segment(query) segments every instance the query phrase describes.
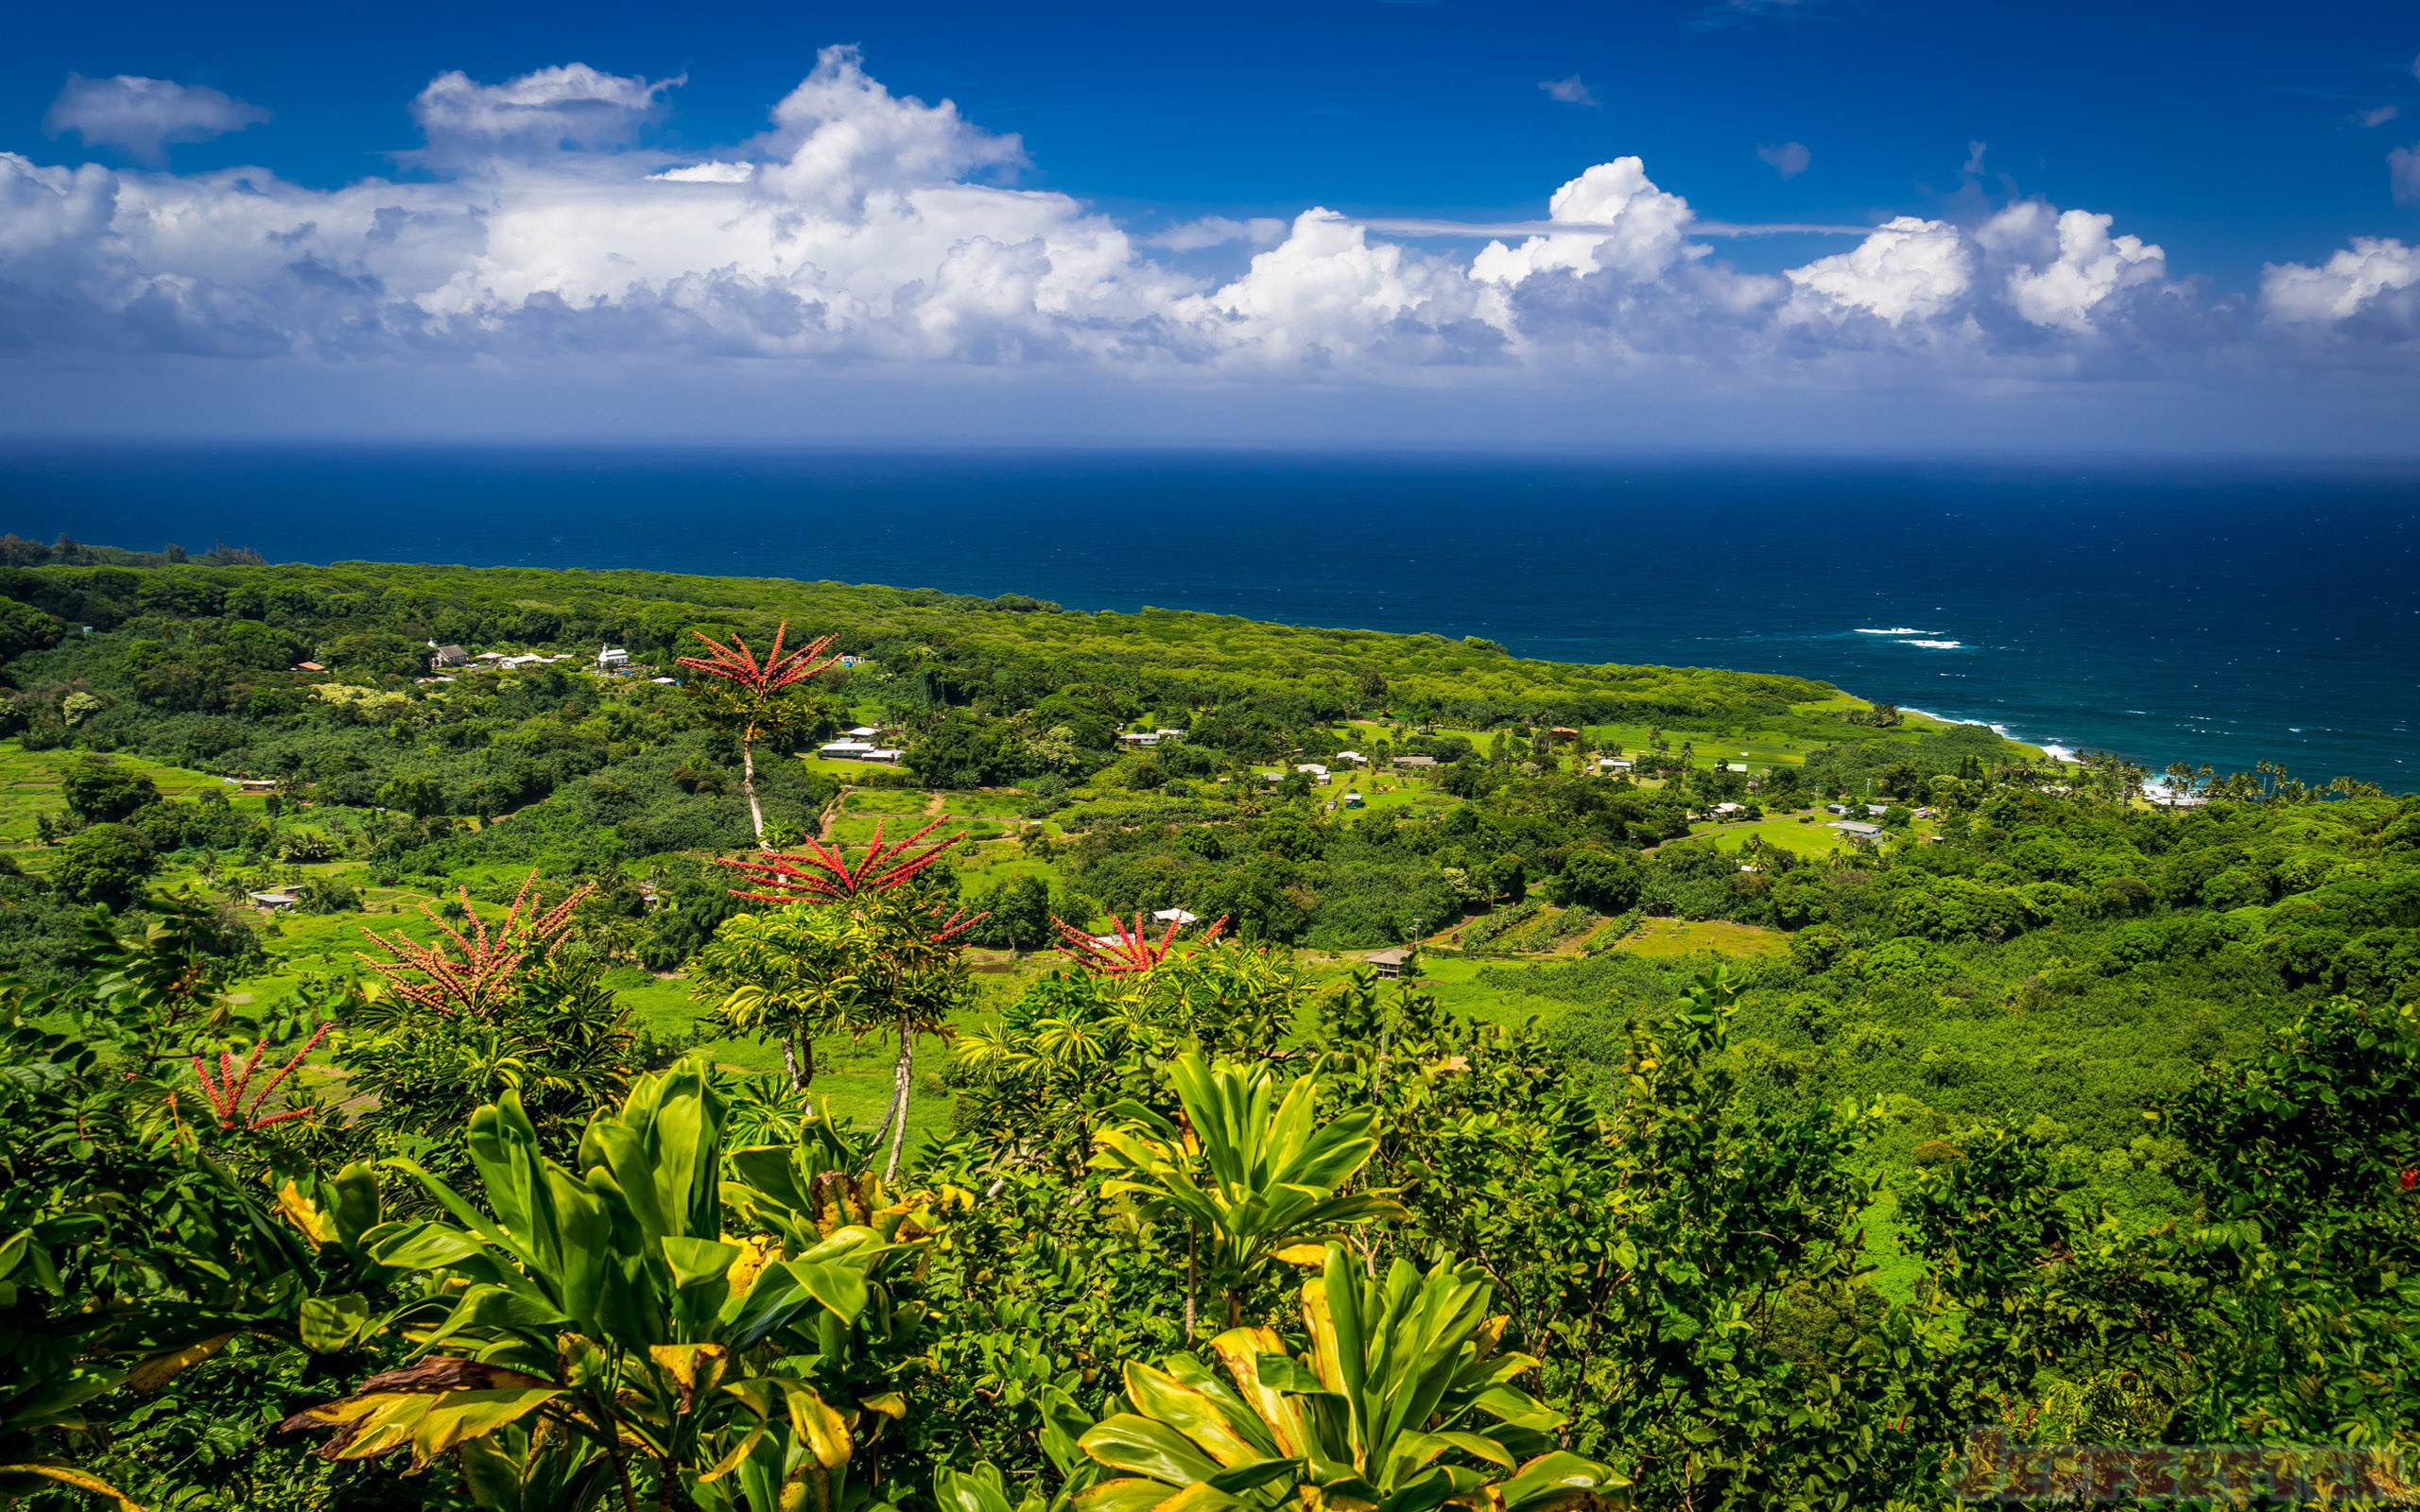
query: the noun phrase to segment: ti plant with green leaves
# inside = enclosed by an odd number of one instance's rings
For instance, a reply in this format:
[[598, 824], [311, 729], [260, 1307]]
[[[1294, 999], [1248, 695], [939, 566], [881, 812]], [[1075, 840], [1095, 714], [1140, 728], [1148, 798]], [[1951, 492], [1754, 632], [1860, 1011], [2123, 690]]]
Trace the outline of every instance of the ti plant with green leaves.
[[1231, 1328], [1209, 1344], [1226, 1380], [1191, 1353], [1172, 1356], [1159, 1367], [1129, 1363], [1124, 1374], [1128, 1410], [1113, 1414], [1081, 1436], [1083, 1452], [1115, 1474], [1077, 1497], [1079, 1512], [1304, 1508], [1313, 1512], [1426, 1512], [1447, 1505], [1478, 1512], [1536, 1512], [1611, 1503], [1622, 1483], [1607, 1469], [1552, 1446], [1564, 1418], [1514, 1384], [1537, 1361], [1495, 1350], [1507, 1319], [1488, 1315], [1493, 1288], [1476, 1264], [1442, 1262], [1425, 1277], [1400, 1260], [1376, 1280], [1360, 1277], [1341, 1246], [1329, 1245], [1321, 1272], [1302, 1287], [1302, 1314], [1309, 1349], [1297, 1356], [1272, 1328]]
[[423, 1277], [424, 1292], [379, 1322], [422, 1347], [420, 1359], [367, 1380], [352, 1396], [300, 1413], [287, 1426], [335, 1429], [321, 1454], [358, 1461], [407, 1450], [415, 1467], [452, 1453], [477, 1505], [517, 1509], [690, 1504], [712, 1511], [786, 1512], [807, 1503], [835, 1512], [876, 1503], [857, 1452], [900, 1403], [894, 1395], [834, 1399], [829, 1391], [853, 1324], [886, 1308], [878, 1273], [916, 1237], [898, 1213], [886, 1226], [784, 1222], [776, 1234], [733, 1234], [752, 1214], [794, 1213], [802, 1193], [726, 1180], [722, 1100], [708, 1064], [696, 1057], [636, 1082], [621, 1109], [592, 1122], [580, 1143], [577, 1173], [550, 1160], [512, 1095], [473, 1115], [469, 1147], [484, 1189], [484, 1210], [407, 1161], [389, 1162], [421, 1181], [449, 1218], [385, 1222], [359, 1236], [358, 1248], [377, 1264]]
[[1238, 1322], [1244, 1292], [1274, 1261], [1315, 1262], [1321, 1246], [1347, 1226], [1403, 1215], [1400, 1207], [1384, 1191], [1343, 1192], [1377, 1149], [1375, 1111], [1357, 1107], [1327, 1122], [1318, 1120], [1318, 1081], [1308, 1075], [1293, 1080], [1281, 1100], [1268, 1066], [1210, 1065], [1199, 1053], [1186, 1052], [1167, 1072], [1182, 1109], [1183, 1125], [1153, 1109], [1131, 1101], [1112, 1110], [1120, 1124], [1101, 1132], [1093, 1165], [1110, 1176], [1101, 1188], [1104, 1198], [1130, 1195], [1153, 1217], [1185, 1225], [1188, 1246], [1186, 1332], [1193, 1336], [1201, 1284], [1224, 1298], [1227, 1324]]

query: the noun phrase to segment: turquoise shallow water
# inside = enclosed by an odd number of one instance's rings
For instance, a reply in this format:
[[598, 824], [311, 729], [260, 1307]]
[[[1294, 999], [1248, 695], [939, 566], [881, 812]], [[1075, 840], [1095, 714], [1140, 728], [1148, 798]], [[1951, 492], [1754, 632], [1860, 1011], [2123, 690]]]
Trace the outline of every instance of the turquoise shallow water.
[[1036, 594], [1080, 608], [1180, 607], [1303, 623], [1485, 635], [1525, 654], [1587, 661], [1679, 662], [1800, 673], [1951, 717], [1995, 721], [2021, 739], [2238, 768], [2270, 757], [2310, 778], [2346, 773], [2402, 789], [2420, 787], [2420, 472], [2407, 468], [1626, 462], [1591, 459], [1157, 454], [859, 454], [721, 450], [150, 448], [0, 452], [0, 530], [130, 545], [249, 543], [275, 559], [392, 559], [761, 574]]

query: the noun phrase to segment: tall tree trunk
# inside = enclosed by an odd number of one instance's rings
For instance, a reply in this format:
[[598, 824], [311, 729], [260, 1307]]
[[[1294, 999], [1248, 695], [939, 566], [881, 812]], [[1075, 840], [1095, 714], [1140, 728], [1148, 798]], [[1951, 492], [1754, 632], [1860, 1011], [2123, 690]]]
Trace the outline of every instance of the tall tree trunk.
[[751, 813], [755, 838], [760, 849], [767, 849], [764, 837], [765, 822], [755, 785], [752, 757], [752, 741], [743, 736], [741, 742], [743, 769], [742, 782]]
[[793, 1091], [804, 1091], [811, 1083], [815, 1071], [813, 1044], [804, 1035], [793, 1030], [781, 1035], [781, 1044], [786, 1071]]
[[913, 1021], [911, 1014], [903, 1013], [899, 1020], [899, 1046], [894, 1071], [894, 1085], [890, 1110], [887, 1116], [890, 1143], [884, 1178], [887, 1183], [895, 1178], [903, 1144], [912, 1081], [914, 1044]]

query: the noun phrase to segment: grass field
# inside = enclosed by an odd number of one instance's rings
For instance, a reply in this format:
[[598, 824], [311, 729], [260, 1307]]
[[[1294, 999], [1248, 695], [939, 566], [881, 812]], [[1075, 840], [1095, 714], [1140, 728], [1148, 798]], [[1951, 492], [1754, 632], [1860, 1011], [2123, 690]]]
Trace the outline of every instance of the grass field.
[[1649, 958], [1670, 958], [1704, 954], [1738, 958], [1787, 954], [1789, 939], [1785, 932], [1724, 920], [1685, 920], [1668, 919], [1650, 919], [1642, 921], [1639, 930], [1613, 948]]

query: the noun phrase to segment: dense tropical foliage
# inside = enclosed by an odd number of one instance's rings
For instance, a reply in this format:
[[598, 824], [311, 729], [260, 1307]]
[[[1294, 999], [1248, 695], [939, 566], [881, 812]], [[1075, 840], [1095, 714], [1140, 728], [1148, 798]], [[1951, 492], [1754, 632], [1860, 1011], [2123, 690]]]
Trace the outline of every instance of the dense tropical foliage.
[[[193, 562], [16, 542], [0, 576], [6, 756], [25, 793], [0, 825], [0, 1505], [878, 1512], [1936, 1507], [2006, 1474], [2031, 1445], [2270, 1445], [2402, 1453], [2420, 1429], [2420, 799], [2257, 770], [2151, 774], [2100, 754], [2073, 765], [1786, 678], [1520, 662], [1487, 644], [752, 579]], [[901, 768], [813, 758], [812, 747], [860, 721], [895, 732]], [[591, 666], [588, 642], [629, 647], [643, 671]]]

